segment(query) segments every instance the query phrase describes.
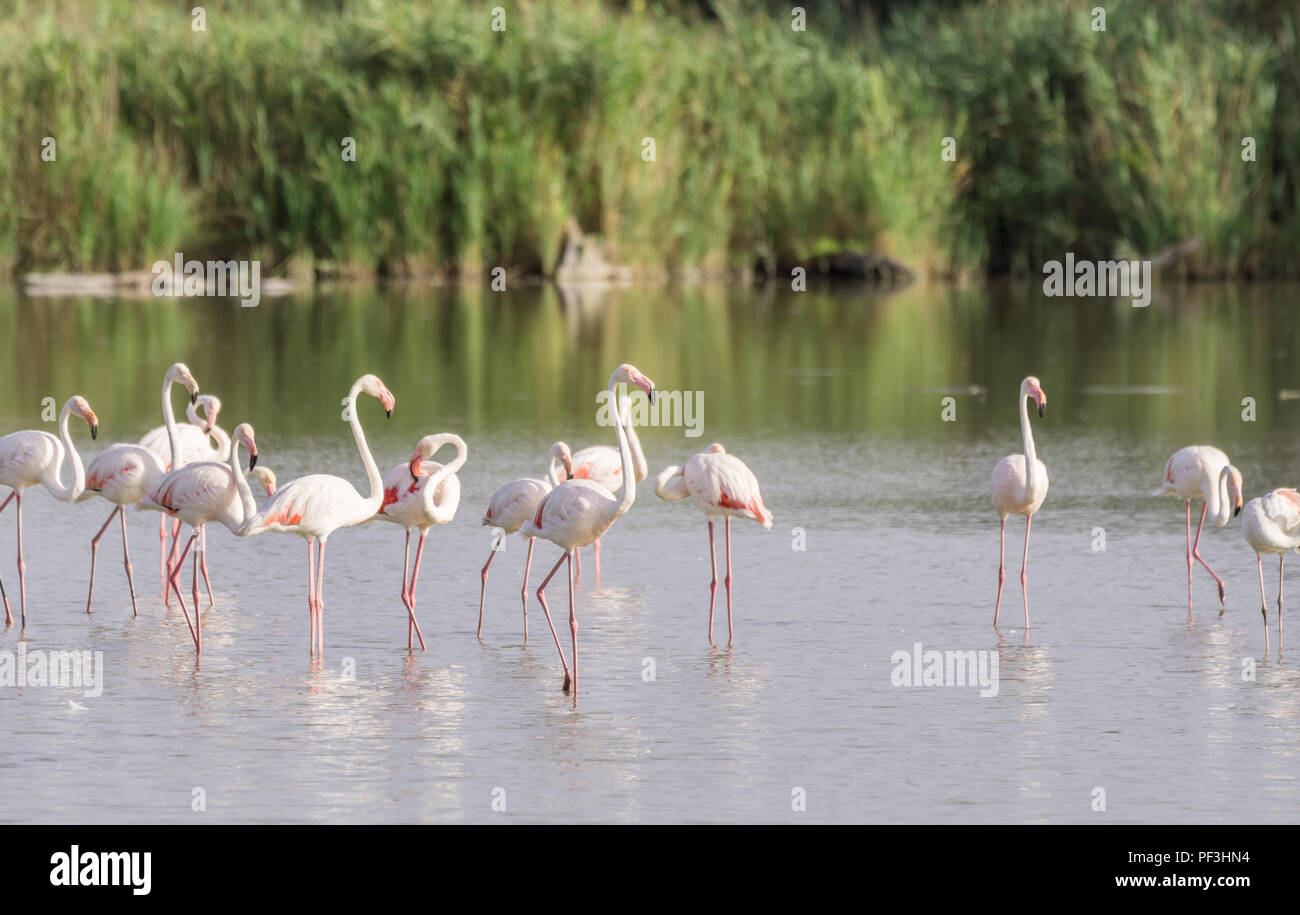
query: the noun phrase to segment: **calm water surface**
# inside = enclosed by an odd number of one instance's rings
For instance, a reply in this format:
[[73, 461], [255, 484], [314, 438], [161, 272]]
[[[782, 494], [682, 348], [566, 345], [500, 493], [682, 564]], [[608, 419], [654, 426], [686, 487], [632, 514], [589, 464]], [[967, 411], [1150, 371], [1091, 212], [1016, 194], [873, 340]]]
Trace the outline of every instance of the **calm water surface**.
[[[97, 699], [67, 688], [0, 688], [0, 819], [11, 822], [735, 821], [1146, 822], [1296, 821], [1300, 800], [1300, 678], [1290, 656], [1264, 658], [1254, 559], [1236, 523], [1205, 533], [1202, 552], [1229, 585], [1222, 616], [1211, 579], [1198, 569], [1193, 618], [1186, 611], [1182, 505], [1154, 496], [1167, 455], [1185, 443], [1216, 442], [1243, 470], [1248, 498], [1300, 478], [1300, 340], [1293, 287], [1166, 289], [1147, 310], [1099, 300], [1042, 300], [1036, 288], [914, 289], [880, 300], [854, 291], [783, 296], [760, 290], [632, 290], [568, 301], [553, 292], [347, 291], [276, 300], [248, 310], [229, 303], [0, 298], [0, 429], [41, 428], [42, 398], [85, 394], [102, 419], [98, 444], [75, 422], [72, 435], [86, 453], [158, 425], [161, 374], [180, 359], [225, 403], [221, 424], [254, 423], [263, 461], [285, 479], [320, 470], [365, 480], [338, 403], [357, 374], [374, 370], [398, 396], [392, 420], [367, 401], [360, 414], [382, 470], [406, 459], [423, 433], [456, 431], [470, 443], [457, 520], [431, 532], [417, 597], [429, 651], [407, 653], [400, 590], [403, 532], [386, 523], [340, 532], [329, 545], [323, 661], [309, 660], [303, 541], [274, 533], [241, 542], [219, 527], [208, 534], [216, 606], [204, 614], [205, 652], [196, 662], [184, 620], [158, 598], [156, 516], [130, 516], [141, 616], [133, 620], [116, 538], [101, 548], [94, 616], [84, 614], [89, 539], [111, 508], [99, 499], [68, 506], [32, 489], [24, 509], [30, 597], [27, 648], [103, 651], [106, 687]], [[599, 583], [587, 557], [578, 594], [583, 692], [578, 710], [560, 691], [561, 670], [535, 599], [525, 647], [518, 593], [525, 546], [516, 536], [493, 564], [483, 642], [474, 639], [480, 575], [491, 537], [478, 522], [494, 488], [519, 475], [540, 475], [549, 442], [614, 443], [594, 420], [595, 394], [622, 360], [636, 363], [664, 389], [704, 392], [703, 436], [663, 427], [641, 431], [652, 474], [716, 440], [750, 464], [776, 517], [775, 530], [735, 525], [736, 646], [712, 649], [706, 639], [709, 566], [704, 518], [688, 503], [661, 503], [643, 482], [634, 509], [607, 534]], [[1020, 447], [1014, 395], [1026, 373], [1040, 376], [1051, 404], [1035, 435], [1053, 482], [1030, 544], [1031, 631], [1022, 630], [1017, 573], [1024, 522], [1009, 521], [1010, 576], [1001, 632], [991, 629], [998, 528], [986, 496], [994, 462]], [[894, 687], [892, 654], [924, 648], [1000, 651], [1000, 689]], [[15, 594], [13, 509], [0, 516], [0, 574]], [[539, 543], [533, 585], [559, 551]], [[0, 650], [17, 651], [18, 627], [0, 632]], [[943, 397], [955, 397], [956, 421], [941, 421]], [[1106, 790], [1106, 812], [1091, 809], [1096, 787]], [[1255, 421], [1242, 421], [1243, 398], [1254, 398]], [[195, 788], [205, 792], [207, 811], [192, 811]]]

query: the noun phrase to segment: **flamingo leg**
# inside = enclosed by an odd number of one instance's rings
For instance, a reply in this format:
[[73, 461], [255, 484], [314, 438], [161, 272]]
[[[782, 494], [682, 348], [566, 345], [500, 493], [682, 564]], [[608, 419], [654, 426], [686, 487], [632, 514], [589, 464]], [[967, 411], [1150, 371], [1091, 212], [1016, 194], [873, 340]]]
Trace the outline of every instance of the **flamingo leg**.
[[595, 566], [594, 576], [596, 581], [599, 581], [600, 575], [600, 539], [595, 540], [593, 545]]
[[579, 626], [576, 618], [573, 585], [573, 571], [571, 554], [569, 554], [567, 567], [569, 582], [569, 613], [572, 642], [573, 678], [572, 686], [573, 690], [573, 699], [576, 707], [578, 699], [578, 630]]
[[481, 639], [482, 626], [484, 609], [486, 584], [489, 568], [497, 552], [497, 541], [493, 545], [488, 558], [481, 570], [481, 588], [479, 614], [477, 633], [477, 637]]
[[[133, 567], [130, 559], [124, 507], [119, 506], [118, 510], [121, 527], [123, 547], [124, 566], [131, 595], [133, 610], [133, 617], [139, 616], [133, 577]], [[89, 597], [88, 599], [88, 613], [89, 611]]]
[[1261, 613], [1263, 618], [1265, 635], [1266, 646], [1265, 657], [1268, 656], [1270, 649], [1266, 607], [1267, 601], [1264, 586], [1262, 567], [1262, 554], [1257, 552], [1257, 566], [1261, 597]]
[[998, 575], [997, 598], [995, 604], [995, 612], [993, 624], [996, 629], [1000, 608], [1000, 601], [1005, 578], [1005, 517], [1002, 517], [1000, 523], [1000, 553]]
[[315, 568], [315, 541], [308, 540], [308, 595], [309, 617], [309, 643], [311, 647], [311, 654], [314, 654], [316, 625]]
[[[560, 656], [565, 675], [562, 691], [567, 693], [570, 687], [571, 681], [570, 671], [554, 626], [544, 594], [545, 589], [562, 564], [570, 557], [567, 551], [560, 558], [550, 572], [545, 578], [537, 591], [537, 595], [542, 607], [558, 651]], [[570, 581], [572, 581], [572, 572], [570, 572]]]
[[18, 568], [20, 591], [20, 601], [22, 628], [25, 631], [26, 607], [25, 574], [27, 568], [23, 554], [22, 537], [22, 507], [21, 494], [15, 491], [14, 495], [16, 499], [17, 535]]
[[714, 523], [710, 518], [707, 523], [708, 527], [712, 576], [710, 584], [710, 596], [708, 626], [708, 636], [709, 644], [713, 646], [713, 631], [715, 599], [718, 582], [714, 535]]
[[574, 554], [576, 558], [577, 568], [575, 580], [580, 580], [581, 576], [581, 558], [580, 549], [575, 549]]
[[160, 514], [159, 525], [160, 551], [160, 575], [162, 583], [162, 589], [165, 598], [169, 596], [168, 583], [167, 552], [167, 541], [166, 518], [166, 514]]
[[318, 557], [316, 593], [317, 597], [317, 635], [318, 655], [323, 656], [323, 587], [325, 560], [326, 539], [322, 538], [319, 542], [319, 553]]
[[404, 551], [404, 560], [401, 584], [401, 599], [404, 606], [408, 611], [408, 651], [412, 647], [411, 643], [412, 637], [409, 615], [410, 607], [407, 590], [407, 583], [410, 559], [409, 553], [410, 545], [410, 531], [408, 527], [406, 533]]
[[[181, 521], [176, 517], [173, 521], [171, 533], [171, 545], [167, 553], [167, 559], [168, 575], [170, 579], [174, 564], [177, 562], [177, 551], [179, 544], [179, 540]], [[165, 604], [169, 601], [169, 597], [166, 597]]]
[[195, 644], [196, 652], [201, 652], [201, 644], [200, 637], [195, 625], [191, 620], [182, 595], [179, 590], [178, 577], [181, 571], [185, 559], [197, 535], [197, 528], [192, 534], [180, 556], [179, 561], [172, 566], [169, 576], [169, 589], [174, 590]]
[[[198, 538], [198, 548], [194, 550], [194, 555], [192, 559], [192, 604], [195, 608], [194, 618], [200, 653], [202, 636], [201, 621], [201, 612], [198, 608], [199, 596], [198, 580], [199, 572], [199, 561], [203, 543], [203, 528], [201, 524], [194, 533]], [[178, 571], [182, 567], [178, 566]]]
[[724, 580], [726, 588], [729, 639], [727, 647], [731, 647], [734, 637], [732, 606], [732, 569], [730, 540], [731, 520], [729, 515], [725, 520], [726, 575]]
[[1282, 627], [1283, 589], [1283, 568], [1285, 553], [1279, 554], [1279, 576], [1278, 609], [1279, 647], [1278, 654], [1280, 660], [1283, 650]]
[[1028, 607], [1027, 590], [1027, 562], [1029, 547], [1030, 530], [1032, 521], [1032, 514], [1027, 516], [1024, 548], [1022, 560], [1022, 568], [1020, 578], [1022, 586], [1022, 595], [1024, 603], [1025, 625], [1026, 629], [1030, 628]]
[[[4, 590], [2, 577], [0, 579], [0, 594], [3, 598], [6, 620], [6, 626], [12, 626], [14, 622], [10, 605]], [[17, 491], [12, 491], [0, 506], [0, 512], [3, 512], [15, 495]]]
[[1211, 575], [1215, 580], [1218, 586], [1220, 600], [1222, 606], [1225, 600], [1225, 583], [1211, 568], [1205, 560], [1200, 555], [1198, 551], [1199, 540], [1202, 530], [1207, 511], [1207, 506], [1203, 504], [1200, 522], [1197, 531], [1195, 540], [1192, 547], [1192, 557], [1199, 561]]
[[527, 552], [521, 595], [523, 611], [523, 625], [524, 643], [527, 644], [528, 640], [527, 605], [528, 592], [527, 591], [527, 586], [534, 546], [535, 544], [535, 538], [529, 538], [529, 544]]
[[97, 552], [100, 540], [115, 517], [121, 510], [121, 506], [115, 506], [108, 517], [95, 536], [91, 539], [91, 559], [88, 596], [86, 608], [86, 614], [91, 613], [91, 602], [93, 595], [93, 586], [95, 574]]
[[1192, 610], [1192, 574], [1193, 568], [1192, 545], [1190, 523], [1190, 508], [1191, 498], [1186, 500], [1185, 508], [1186, 518], [1186, 541], [1187, 547], [1186, 552], [1188, 587], [1188, 613], [1190, 622]]
[[206, 526], [200, 527], [201, 533], [199, 547], [199, 556], [201, 569], [204, 582], [209, 601], [209, 608], [215, 605], [211, 586], [206, 558]]
[[427, 649], [414, 610], [416, 602], [415, 591], [428, 529], [424, 529], [421, 533], [415, 556], [413, 569], [411, 575], [407, 603], [409, 616], [408, 627], [408, 650], [412, 649], [411, 638], [411, 632], [412, 626], [420, 642], [422, 651]]

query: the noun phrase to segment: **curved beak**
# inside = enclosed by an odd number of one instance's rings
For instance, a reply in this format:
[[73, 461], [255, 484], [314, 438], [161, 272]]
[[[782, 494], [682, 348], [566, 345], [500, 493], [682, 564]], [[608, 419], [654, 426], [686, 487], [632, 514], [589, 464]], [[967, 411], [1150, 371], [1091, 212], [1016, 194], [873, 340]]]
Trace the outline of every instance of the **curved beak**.
[[97, 421], [91, 423], [90, 428], [92, 440], [97, 439], [98, 429], [98, 425]]
[[412, 479], [418, 481], [420, 474], [420, 469], [423, 462], [423, 453], [418, 449], [408, 463], [408, 468], [410, 472]]
[[1045, 416], [1045, 401], [1038, 404], [1038, 411], [1040, 418]]
[[1239, 504], [1234, 507], [1233, 515], [1235, 517], [1239, 515], [1243, 507]]
[[380, 400], [385, 409], [387, 418], [391, 418], [392, 412], [395, 406], [395, 397], [385, 386], [380, 393]]
[[566, 479], [573, 479], [573, 468], [571, 458], [569, 454], [563, 454], [561, 457], [561, 462], [566, 474]]
[[252, 471], [256, 467], [258, 456], [255, 451], [250, 451], [249, 460], [249, 470]]

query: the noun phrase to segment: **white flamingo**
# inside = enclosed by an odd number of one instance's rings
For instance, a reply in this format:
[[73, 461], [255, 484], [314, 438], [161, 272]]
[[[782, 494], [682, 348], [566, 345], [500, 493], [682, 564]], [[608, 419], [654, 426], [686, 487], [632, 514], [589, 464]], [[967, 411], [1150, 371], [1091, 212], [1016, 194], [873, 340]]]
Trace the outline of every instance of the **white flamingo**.
[[1024, 604], [1025, 627], [1029, 628], [1027, 589], [1027, 559], [1032, 518], [1041, 506], [1047, 493], [1049, 484], [1046, 465], [1037, 458], [1027, 407], [1028, 399], [1032, 398], [1037, 404], [1040, 417], [1045, 414], [1046, 396], [1037, 377], [1029, 376], [1021, 382], [1018, 399], [1019, 415], [1024, 453], [1005, 456], [995, 467], [990, 481], [990, 492], [993, 506], [1000, 519], [1000, 553], [997, 596], [994, 619], [995, 628], [997, 623], [1003, 584], [1005, 580], [1005, 525], [1008, 515], [1026, 515], [1026, 529], [1020, 579]]
[[[477, 635], [481, 640], [486, 584], [489, 568], [495, 556], [501, 549], [505, 537], [518, 531], [525, 522], [534, 517], [541, 499], [557, 485], [572, 476], [573, 463], [569, 446], [563, 442], [556, 442], [551, 447], [548, 457], [547, 473], [545, 479], [521, 478], [503, 485], [494, 493], [481, 524], [500, 530], [481, 572], [481, 591]], [[529, 538], [521, 595], [524, 625], [524, 642], [528, 641], [527, 610], [527, 586], [535, 539]]]
[[[1222, 450], [1212, 446], [1188, 446], [1174, 453], [1165, 465], [1162, 494], [1173, 495], [1185, 500], [1189, 618], [1192, 610], [1192, 582], [1193, 560], [1199, 561], [1216, 581], [1222, 606], [1225, 600], [1226, 584], [1199, 554], [1199, 541], [1208, 510], [1216, 526], [1224, 527], [1231, 517], [1242, 510], [1242, 475]], [[1191, 500], [1199, 497], [1203, 502], [1201, 515], [1194, 541], [1190, 529]]]
[[725, 543], [726, 566], [725, 583], [728, 621], [729, 647], [734, 639], [732, 606], [731, 519], [735, 517], [752, 519], [770, 530], [773, 522], [772, 513], [766, 508], [755, 476], [741, 460], [727, 453], [721, 444], [715, 443], [688, 459], [684, 466], [669, 466], [656, 479], [655, 492], [664, 501], [675, 501], [690, 497], [707, 518], [712, 574], [710, 593], [708, 638], [712, 645], [715, 599], [718, 582], [713, 520], [719, 517], [725, 518]]
[[1267, 617], [1267, 600], [1264, 589], [1262, 562], [1262, 553], [1275, 553], [1279, 555], [1278, 618], [1278, 649], [1280, 658], [1282, 651], [1283, 565], [1286, 552], [1300, 548], [1300, 495], [1295, 488], [1279, 488], [1246, 504], [1242, 514], [1242, 530], [1244, 538], [1256, 552], [1261, 598], [1261, 612], [1264, 622], [1266, 657], [1270, 651]]
[[[73, 411], [89, 425], [92, 439], [97, 438], [98, 420], [87, 401], [78, 395], [66, 401], [60, 413], [58, 437], [42, 430], [27, 430], [15, 432], [0, 438], [0, 485], [8, 486], [13, 490], [0, 507], [1, 513], [11, 501], [16, 501], [17, 561], [19, 578], [22, 626], [25, 630], [26, 617], [25, 562], [22, 543], [22, 498], [25, 488], [41, 483], [57, 500], [68, 502], [76, 500], [86, 487], [83, 463], [68, 432], [68, 417]], [[72, 479], [68, 486], [61, 481], [65, 454], [71, 463]], [[12, 626], [13, 619], [8, 600], [4, 595], [6, 625]]]
[[[565, 671], [563, 690], [567, 692], [571, 682], [575, 704], [578, 696], [578, 662], [577, 639], [578, 624], [574, 607], [573, 584], [573, 554], [576, 549], [590, 544], [605, 533], [615, 521], [629, 510], [635, 501], [634, 469], [625, 426], [627, 419], [620, 415], [614, 425], [622, 467], [622, 484], [617, 495], [592, 480], [574, 479], [561, 483], [542, 498], [535, 516], [520, 528], [525, 537], [542, 537], [561, 547], [564, 553], [543, 581], [537, 592]], [[568, 571], [569, 614], [574, 664], [570, 673], [545, 600], [544, 590], [551, 579], [566, 560]], [[655, 388], [652, 381], [632, 365], [625, 363], [615, 369], [609, 380], [609, 391], [617, 397], [620, 385], [634, 384], [644, 390], [653, 405]]]
[[[422, 652], [426, 646], [415, 615], [415, 591], [427, 534], [431, 526], [449, 523], [453, 520], [460, 501], [460, 482], [456, 474], [467, 461], [467, 445], [455, 434], [444, 433], [424, 436], [418, 443], [415, 453], [408, 462], [395, 466], [385, 477], [383, 483], [383, 500], [376, 517], [403, 526], [406, 532], [401, 596], [408, 613], [408, 650], [412, 649], [412, 631], [418, 636]], [[453, 445], [457, 454], [449, 464], [442, 464], [432, 461], [433, 455], [446, 445]], [[419, 529], [419, 540], [408, 584], [407, 574], [410, 562], [410, 542], [412, 529]]]
[[246, 522], [241, 534], [247, 536], [269, 531], [292, 533], [304, 538], [308, 544], [309, 624], [313, 655], [318, 647], [323, 654], [323, 590], [325, 555], [328, 537], [340, 528], [358, 525], [372, 518], [381, 506], [383, 499], [383, 481], [356, 414], [356, 398], [361, 392], [380, 400], [388, 416], [392, 413], [396, 399], [377, 376], [368, 373], [356, 380], [344, 401], [344, 416], [350, 425], [371, 491], [364, 496], [347, 480], [333, 475], [313, 474], [295, 479], [277, 491], [256, 515]]
[[[609, 445], [593, 445], [579, 450], [572, 455], [572, 479], [589, 479], [603, 486], [613, 493], [619, 490], [622, 480], [621, 459], [617, 448]], [[636, 482], [643, 482], [648, 477], [648, 464], [633, 423], [628, 422], [632, 398], [623, 395], [619, 400], [619, 415], [626, 429]], [[600, 573], [600, 539], [592, 544], [595, 564], [595, 574], [598, 580]], [[581, 554], [579, 550], [575, 555], [575, 578], [581, 579]]]

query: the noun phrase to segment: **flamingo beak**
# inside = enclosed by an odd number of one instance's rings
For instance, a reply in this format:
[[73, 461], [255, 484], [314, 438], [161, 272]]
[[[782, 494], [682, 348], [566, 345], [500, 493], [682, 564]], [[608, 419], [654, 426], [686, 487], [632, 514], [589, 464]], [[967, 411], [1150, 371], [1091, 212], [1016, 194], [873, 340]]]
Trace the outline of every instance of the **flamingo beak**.
[[391, 418], [392, 412], [395, 406], [395, 397], [385, 386], [380, 393], [380, 399], [385, 409], [387, 418]]
[[249, 461], [249, 470], [250, 472], [256, 467], [258, 456], [255, 451], [250, 450]]
[[561, 463], [565, 470], [566, 479], [573, 479], [573, 468], [571, 458], [569, 455], [565, 454], [561, 456]]
[[421, 451], [417, 450], [410, 461], [408, 462], [408, 466], [412, 479], [418, 481], [420, 474], [420, 469], [423, 462], [423, 456]]
[[1238, 504], [1234, 507], [1234, 511], [1233, 513], [1234, 517], [1238, 516], [1242, 509], [1242, 505]]

